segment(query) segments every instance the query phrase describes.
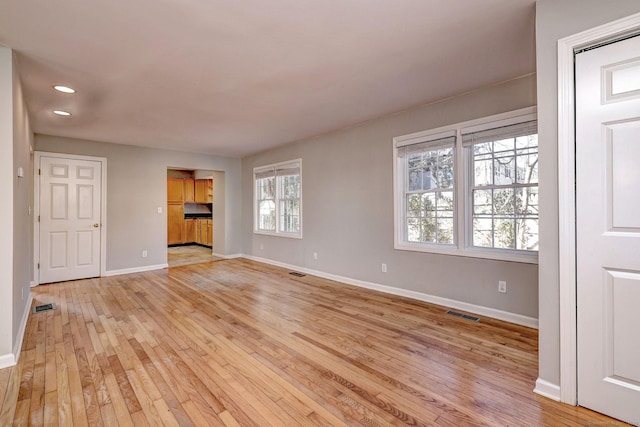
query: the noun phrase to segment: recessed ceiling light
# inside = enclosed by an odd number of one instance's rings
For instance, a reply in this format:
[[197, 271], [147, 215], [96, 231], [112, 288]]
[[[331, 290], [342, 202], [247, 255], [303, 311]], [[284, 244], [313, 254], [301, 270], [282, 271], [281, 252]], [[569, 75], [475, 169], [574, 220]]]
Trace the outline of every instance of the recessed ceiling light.
[[74, 93], [76, 92], [75, 89], [65, 86], [59, 85], [55, 85], [57, 86], [53, 86], [55, 90], [65, 93]]
[[54, 110], [53, 113], [62, 116], [69, 116], [72, 114], [66, 111], [58, 110]]

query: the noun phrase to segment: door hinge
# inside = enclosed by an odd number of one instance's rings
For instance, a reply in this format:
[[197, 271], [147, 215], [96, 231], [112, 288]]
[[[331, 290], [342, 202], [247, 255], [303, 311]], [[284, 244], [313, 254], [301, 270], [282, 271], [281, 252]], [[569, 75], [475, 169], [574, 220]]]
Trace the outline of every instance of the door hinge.
[[38, 175], [41, 175], [41, 169], [38, 169]]
[[38, 222], [40, 222], [40, 215], [38, 215]]
[[37, 264], [37, 269], [40, 269], [40, 263]]

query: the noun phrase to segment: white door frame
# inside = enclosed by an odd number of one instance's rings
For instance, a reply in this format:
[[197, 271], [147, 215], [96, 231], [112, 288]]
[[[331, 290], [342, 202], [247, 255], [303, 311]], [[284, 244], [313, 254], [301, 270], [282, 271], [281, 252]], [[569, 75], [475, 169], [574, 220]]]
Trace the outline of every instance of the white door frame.
[[579, 33], [559, 40], [558, 45], [558, 166], [559, 242], [560, 347], [560, 401], [577, 406], [577, 356], [576, 285], [576, 234], [575, 207], [576, 203], [575, 186], [575, 105], [574, 54], [575, 50], [593, 46], [640, 31], [640, 13], [639, 13]]
[[40, 281], [39, 268], [38, 268], [40, 249], [40, 225], [38, 218], [40, 215], [40, 175], [39, 173], [41, 157], [50, 157], [77, 160], [83, 160], [101, 162], [101, 202], [100, 253], [100, 276], [106, 276], [106, 239], [107, 233], [106, 206], [107, 200], [106, 196], [107, 170], [107, 159], [103, 157], [97, 157], [36, 151], [34, 154], [34, 166], [33, 170], [34, 176], [34, 213], [33, 218], [34, 224], [33, 269], [34, 285], [39, 285]]

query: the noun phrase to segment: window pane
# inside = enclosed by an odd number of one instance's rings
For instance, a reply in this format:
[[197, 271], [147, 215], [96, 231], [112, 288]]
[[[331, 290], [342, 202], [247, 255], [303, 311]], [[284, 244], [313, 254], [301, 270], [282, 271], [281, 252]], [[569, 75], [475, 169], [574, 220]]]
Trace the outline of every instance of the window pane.
[[538, 219], [522, 219], [518, 221], [517, 249], [526, 250], [531, 250], [538, 251]]
[[533, 135], [529, 135], [521, 136], [516, 138], [516, 149], [524, 149], [529, 147], [534, 148], [535, 148], [537, 152], [538, 142], [538, 135], [536, 134], [531, 134]]
[[437, 233], [438, 231], [437, 239], [438, 243], [447, 244], [453, 244], [453, 218], [452, 217], [448, 218], [438, 218], [437, 225]]
[[493, 150], [492, 147], [492, 143], [488, 142], [489, 143], [485, 143], [475, 144], [473, 147], [474, 157], [480, 160], [491, 159]]
[[299, 216], [291, 215], [285, 215], [280, 217], [281, 223], [280, 221], [281, 232], [295, 233], [299, 232]]
[[269, 178], [258, 179], [258, 191], [259, 189], [258, 199], [271, 199], [275, 198], [275, 177]]
[[440, 150], [439, 155], [438, 181], [441, 185], [440, 184], [440, 188], [452, 188], [454, 184], [454, 147], [449, 148]]
[[280, 204], [281, 210], [280, 214], [284, 216], [299, 215], [299, 199], [291, 199], [289, 200], [281, 200]]
[[440, 216], [446, 215], [444, 216], [453, 216], [453, 210], [454, 206], [453, 197], [453, 192], [447, 191], [449, 192], [441, 192], [437, 193], [437, 210], [441, 212], [446, 211], [450, 213], [448, 215], [439, 213]]
[[527, 184], [532, 183], [538, 183], [538, 156], [537, 151], [531, 152], [522, 155], [518, 155], [516, 160], [517, 178], [517, 183], [523, 183]]
[[424, 216], [432, 218], [435, 217], [436, 205], [436, 193], [426, 193], [422, 195], [423, 204], [424, 212], [425, 212]]
[[492, 222], [491, 218], [474, 218], [473, 223], [473, 246], [484, 247], [492, 247], [493, 243], [492, 234], [493, 236]]
[[418, 169], [413, 169], [409, 170], [409, 186], [408, 191], [417, 191], [422, 190], [423, 173], [423, 169], [422, 168]]
[[495, 156], [512, 155], [515, 147], [515, 138], [508, 138], [506, 139], [494, 141], [493, 146], [493, 151]]
[[422, 198], [420, 194], [412, 194], [407, 196], [407, 217], [420, 217], [422, 214], [422, 206], [421, 202]]
[[492, 185], [493, 181], [493, 161], [490, 159], [486, 160], [482, 160], [474, 162], [474, 186], [481, 186]]
[[517, 216], [533, 216], [537, 217], [539, 212], [538, 205], [538, 187], [529, 187], [527, 188], [522, 188], [516, 189], [517, 205]]
[[279, 177], [281, 184], [281, 197], [286, 199], [291, 198], [299, 198], [300, 190], [300, 175], [290, 175], [288, 176], [283, 176]]
[[515, 239], [514, 220], [511, 218], [494, 218], [494, 247], [496, 248], [515, 249]]
[[493, 210], [494, 214], [499, 215], [508, 215], [512, 216], [515, 212], [515, 193], [513, 188], [508, 188], [506, 189], [497, 189], [493, 191]]
[[435, 150], [430, 152], [430, 156], [427, 162], [427, 165], [430, 171], [430, 176], [431, 186], [427, 188], [451, 188], [453, 185], [453, 148], [447, 148], [445, 149]]
[[415, 191], [436, 189], [443, 188], [452, 188], [454, 179], [454, 163], [453, 158], [454, 152], [453, 148], [446, 148], [432, 150], [410, 155], [407, 160], [407, 182], [408, 191]]
[[435, 243], [437, 234], [436, 231], [436, 221], [432, 218], [424, 218], [421, 220], [422, 230], [422, 236], [421, 240], [424, 242]]
[[280, 200], [280, 231], [287, 232], [299, 232], [299, 200], [295, 199], [291, 200]]
[[515, 160], [513, 156], [513, 152], [508, 152], [496, 155], [494, 162], [494, 185], [509, 185], [514, 183], [516, 179], [515, 172]]
[[421, 222], [420, 218], [407, 218], [407, 240], [410, 242], [421, 242]]
[[484, 214], [485, 215], [491, 215], [493, 202], [492, 201], [492, 190], [473, 190], [473, 214], [476, 215]]
[[271, 200], [264, 201], [259, 201], [258, 228], [262, 230], [268, 230], [275, 231], [275, 203]]
[[408, 160], [408, 165], [409, 169], [411, 169], [418, 168], [423, 166], [423, 158], [422, 153], [417, 153], [409, 155]]

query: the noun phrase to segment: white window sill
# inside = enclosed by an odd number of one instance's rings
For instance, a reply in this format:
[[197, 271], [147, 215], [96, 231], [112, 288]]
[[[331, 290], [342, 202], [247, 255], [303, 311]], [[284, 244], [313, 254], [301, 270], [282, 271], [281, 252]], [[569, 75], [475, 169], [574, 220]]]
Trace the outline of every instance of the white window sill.
[[302, 233], [289, 233], [279, 232], [281, 233], [262, 230], [254, 230], [254, 234], [265, 235], [277, 237], [282, 237], [296, 239], [302, 239]]
[[448, 255], [506, 261], [534, 264], [538, 264], [538, 252], [524, 252], [520, 253], [513, 251], [497, 249], [471, 248], [460, 249], [454, 246], [444, 246], [428, 245], [417, 243], [399, 242], [394, 245], [395, 249], [400, 250]]

